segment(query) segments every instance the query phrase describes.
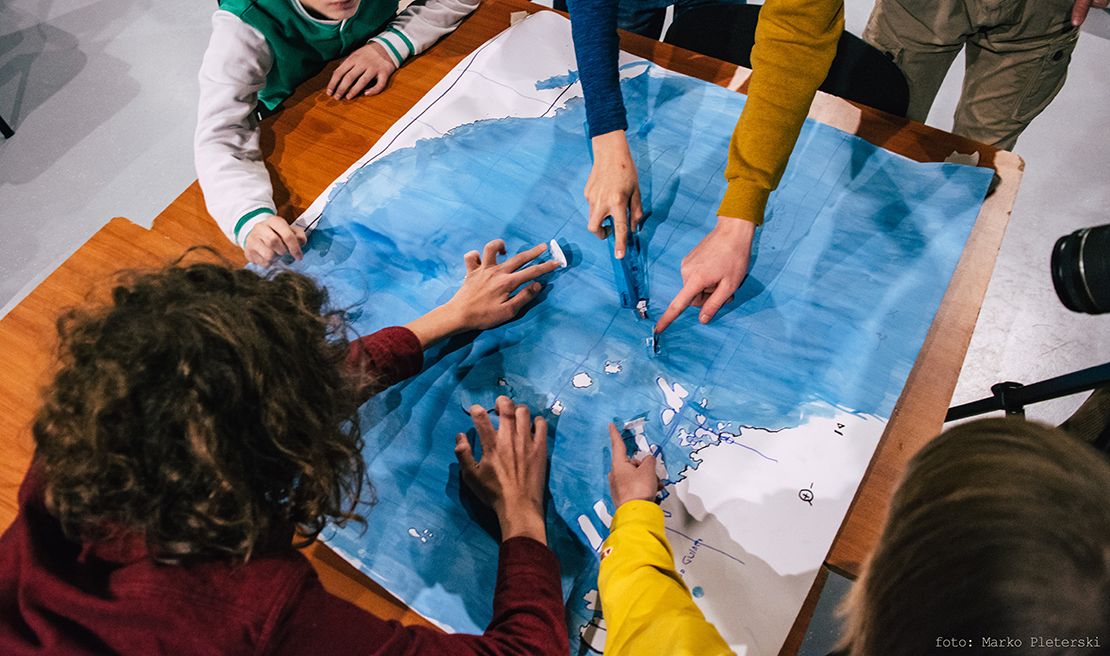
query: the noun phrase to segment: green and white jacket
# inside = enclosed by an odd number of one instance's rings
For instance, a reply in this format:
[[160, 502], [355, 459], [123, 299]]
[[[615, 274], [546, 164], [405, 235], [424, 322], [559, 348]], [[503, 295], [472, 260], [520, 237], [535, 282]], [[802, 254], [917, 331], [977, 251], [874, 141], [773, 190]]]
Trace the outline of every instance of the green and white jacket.
[[255, 110], [259, 104], [269, 109], [277, 107], [302, 82], [317, 73], [329, 61], [346, 55], [373, 40], [381, 44], [398, 66], [450, 32], [477, 7], [480, 0], [416, 0], [398, 14], [398, 0], [363, 0], [355, 16], [341, 22], [313, 18], [298, 0], [222, 0], [212, 19], [212, 36], [199, 73], [200, 95], [194, 146], [197, 172], [208, 210], [228, 238], [241, 247], [254, 226], [276, 212], [269, 176], [262, 160]]

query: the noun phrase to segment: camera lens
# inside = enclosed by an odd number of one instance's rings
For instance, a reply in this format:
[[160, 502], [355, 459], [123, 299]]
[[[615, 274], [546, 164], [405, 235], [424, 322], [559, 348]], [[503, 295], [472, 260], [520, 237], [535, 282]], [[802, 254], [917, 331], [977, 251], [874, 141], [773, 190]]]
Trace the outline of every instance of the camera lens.
[[1110, 312], [1110, 224], [1082, 229], [1058, 239], [1054, 247], [1051, 260], [1051, 270], [1054, 287], [1061, 302], [1071, 311], [1095, 314]]

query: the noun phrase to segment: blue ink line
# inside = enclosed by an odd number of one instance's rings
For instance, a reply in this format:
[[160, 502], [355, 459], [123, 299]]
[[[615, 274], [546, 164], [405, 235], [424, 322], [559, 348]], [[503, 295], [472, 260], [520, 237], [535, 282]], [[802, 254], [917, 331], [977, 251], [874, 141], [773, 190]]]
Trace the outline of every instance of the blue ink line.
[[476, 70], [471, 73], [491, 83], [506, 89], [524, 99], [543, 104], [543, 100], [539, 98], [528, 96], [522, 93], [516, 88], [497, 80], [491, 78], [483, 74]]
[[665, 529], [687, 539], [700, 547], [703, 546], [724, 556], [742, 565], [747, 565], [744, 561], [699, 539], [695, 539], [673, 528], [665, 527]]
[[758, 450], [754, 448], [738, 442], [731, 442], [734, 444], [741, 447], [749, 450], [757, 454], [767, 460], [777, 463], [779, 461], [764, 454]]

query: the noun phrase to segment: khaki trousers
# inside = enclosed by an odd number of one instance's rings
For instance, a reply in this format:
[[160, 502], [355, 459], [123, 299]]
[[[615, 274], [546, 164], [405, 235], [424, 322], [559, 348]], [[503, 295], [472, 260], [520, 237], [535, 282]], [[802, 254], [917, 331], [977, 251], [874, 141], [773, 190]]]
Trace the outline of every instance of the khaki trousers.
[[908, 80], [910, 93], [909, 119], [924, 122], [948, 69], [961, 48], [967, 47], [965, 77], [952, 132], [1002, 149], [1011, 149], [1026, 126], [1051, 103], [1063, 85], [1079, 32], [1069, 22], [1073, 0], [877, 0], [863, 36], [867, 42], [888, 54], [900, 67]]

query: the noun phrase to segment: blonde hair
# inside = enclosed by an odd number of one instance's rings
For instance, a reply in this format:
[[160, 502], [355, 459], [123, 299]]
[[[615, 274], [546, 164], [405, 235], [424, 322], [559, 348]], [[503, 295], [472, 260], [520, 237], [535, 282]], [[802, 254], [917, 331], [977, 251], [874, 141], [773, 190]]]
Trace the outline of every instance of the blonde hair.
[[[1015, 419], [988, 419], [959, 426], [943, 433], [913, 458], [891, 504], [888, 519], [879, 544], [841, 610], [847, 617], [847, 633], [842, 643], [852, 656], [875, 656], [941, 653], [1001, 653], [989, 640], [1016, 638], [1004, 654], [1104, 654], [1110, 637], [1110, 466], [1103, 455], [1060, 430]], [[1101, 638], [1100, 649], [1068, 643], [1052, 648], [1035, 644], [1036, 639], [1066, 639]]]

